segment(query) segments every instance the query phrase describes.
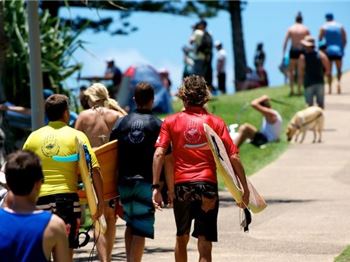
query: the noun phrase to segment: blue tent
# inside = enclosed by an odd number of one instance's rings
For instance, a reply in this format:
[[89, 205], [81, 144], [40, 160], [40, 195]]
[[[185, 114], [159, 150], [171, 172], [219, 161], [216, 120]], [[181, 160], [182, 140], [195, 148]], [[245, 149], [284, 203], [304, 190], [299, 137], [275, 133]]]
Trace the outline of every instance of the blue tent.
[[147, 82], [152, 85], [155, 91], [155, 97], [154, 102], [153, 111], [157, 113], [169, 113], [173, 112], [170, 94], [163, 85], [159, 74], [152, 66], [148, 65], [139, 65], [137, 66], [131, 66], [124, 72], [123, 78], [117, 97], [118, 103], [123, 107], [127, 106], [132, 110], [136, 109], [136, 105], [133, 99], [134, 92], [136, 85], [140, 82]]

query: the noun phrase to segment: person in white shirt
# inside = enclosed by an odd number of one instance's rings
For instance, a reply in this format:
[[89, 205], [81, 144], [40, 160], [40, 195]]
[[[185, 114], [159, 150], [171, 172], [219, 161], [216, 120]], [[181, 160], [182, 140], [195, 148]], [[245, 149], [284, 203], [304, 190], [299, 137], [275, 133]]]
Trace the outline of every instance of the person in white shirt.
[[215, 44], [215, 45], [217, 52], [217, 59], [216, 64], [217, 78], [218, 88], [224, 95], [226, 92], [226, 73], [225, 69], [226, 63], [226, 59], [227, 55], [222, 43], [220, 41], [216, 41]]
[[279, 141], [279, 139], [282, 127], [282, 118], [280, 114], [276, 110], [272, 109], [268, 95], [264, 95], [255, 99], [251, 102], [251, 106], [262, 114], [263, 116], [262, 124], [260, 130], [248, 123], [243, 124], [239, 128], [238, 135], [235, 140], [235, 144], [239, 147], [246, 139], [251, 139], [251, 144], [259, 147], [269, 142]]

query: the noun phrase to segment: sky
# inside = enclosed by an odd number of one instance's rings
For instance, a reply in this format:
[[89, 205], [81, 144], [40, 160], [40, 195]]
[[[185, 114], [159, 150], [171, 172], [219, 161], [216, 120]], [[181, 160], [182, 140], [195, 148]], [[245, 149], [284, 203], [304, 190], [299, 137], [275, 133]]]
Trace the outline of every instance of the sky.
[[[196, 16], [183, 17], [167, 14], [143, 12], [134, 12], [129, 19], [131, 24], [137, 26], [139, 30], [126, 36], [116, 35], [112, 36], [108, 33], [94, 33], [90, 30], [83, 33], [80, 38], [87, 42], [84, 47], [89, 51], [79, 50], [74, 54], [76, 60], [84, 64], [80, 76], [104, 75], [106, 59], [113, 58], [123, 72], [131, 65], [148, 64], [159, 70], [165, 68], [170, 72], [170, 78], [173, 84], [171, 89], [176, 90], [181, 83], [183, 67], [183, 60], [182, 47], [187, 44], [192, 30], [191, 26], [199, 20]], [[329, 12], [333, 13], [336, 21], [340, 22], [344, 27], [348, 35], [348, 44], [345, 50], [344, 69], [350, 69], [350, 1], [289, 1], [283, 0], [277, 1], [249, 0], [242, 13], [244, 38], [247, 61], [249, 66], [253, 67], [253, 56], [258, 42], [263, 42], [266, 55], [265, 67], [268, 74], [271, 86], [277, 86], [283, 84], [284, 79], [278, 68], [283, 56], [282, 47], [287, 28], [293, 24], [296, 14], [301, 11], [304, 19], [304, 23], [309, 29], [312, 35], [317, 38], [320, 28], [325, 21], [324, 15]], [[234, 93], [234, 75], [233, 70], [234, 66], [232, 44], [232, 34], [228, 12], [221, 11], [217, 17], [207, 19], [208, 25], [207, 29], [213, 36], [214, 41], [218, 40], [222, 42], [227, 52], [227, 63], [226, 67], [227, 77], [226, 85], [229, 93]], [[77, 16], [94, 18], [95, 19], [111, 17], [118, 23], [119, 12], [82, 8], [60, 8], [60, 16], [73, 18]], [[89, 83], [77, 80], [76, 74], [66, 82], [72, 88]], [[112, 24], [111, 28], [117, 28], [116, 24]], [[213, 61], [213, 68], [215, 68], [215, 55]], [[214, 86], [216, 81], [214, 71]]]

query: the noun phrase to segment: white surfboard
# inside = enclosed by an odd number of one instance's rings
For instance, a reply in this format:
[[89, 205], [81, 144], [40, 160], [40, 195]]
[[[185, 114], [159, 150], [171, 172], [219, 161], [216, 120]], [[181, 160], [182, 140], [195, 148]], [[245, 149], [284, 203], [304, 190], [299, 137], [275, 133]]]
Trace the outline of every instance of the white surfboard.
[[[216, 164], [217, 172], [223, 179], [225, 185], [228, 190], [231, 194], [234, 199], [238, 204], [242, 202], [243, 189], [240, 182], [238, 177], [235, 174], [230, 161], [229, 157], [227, 153], [224, 145], [221, 139], [212, 128], [208, 125], [204, 123], [203, 126], [205, 131], [209, 146], [213, 154]], [[257, 191], [247, 177], [247, 182], [250, 193], [248, 208], [254, 213], [258, 213], [265, 209], [267, 205], [264, 199]]]

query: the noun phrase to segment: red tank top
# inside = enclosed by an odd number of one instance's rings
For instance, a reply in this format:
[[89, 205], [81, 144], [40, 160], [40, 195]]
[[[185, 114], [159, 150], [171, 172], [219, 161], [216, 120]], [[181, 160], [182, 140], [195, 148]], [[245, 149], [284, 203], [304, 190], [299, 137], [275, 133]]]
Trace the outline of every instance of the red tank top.
[[227, 152], [229, 156], [238, 153], [238, 149], [233, 143], [226, 126], [222, 119], [214, 115], [210, 114], [202, 107], [187, 107], [186, 110], [167, 117], [162, 124], [160, 134], [156, 143], [156, 147], [166, 148], [171, 144], [175, 163], [174, 168], [175, 184], [190, 182], [208, 182], [217, 183], [215, 161], [208, 145], [203, 126], [203, 123], [207, 123], [221, 138], [225, 146]]

